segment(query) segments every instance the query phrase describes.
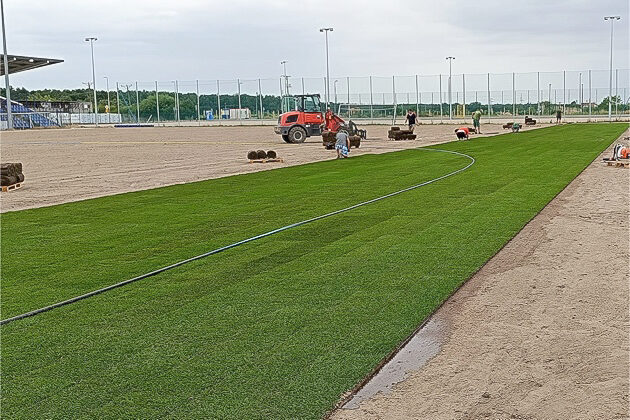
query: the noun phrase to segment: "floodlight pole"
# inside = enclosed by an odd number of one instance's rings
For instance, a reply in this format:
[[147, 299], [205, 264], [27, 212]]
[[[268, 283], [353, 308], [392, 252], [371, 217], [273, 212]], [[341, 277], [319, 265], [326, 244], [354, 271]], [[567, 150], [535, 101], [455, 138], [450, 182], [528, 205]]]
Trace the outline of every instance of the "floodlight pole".
[[610, 41], [610, 59], [609, 82], [609, 104], [608, 110], [609, 122], [612, 122], [612, 91], [613, 69], [613, 46], [614, 20], [619, 20], [622, 18], [619, 16], [604, 16], [604, 21], [610, 20], [611, 24]]
[[3, 46], [3, 51], [4, 55], [3, 59], [4, 63], [5, 83], [6, 94], [7, 112], [7, 129], [12, 131], [13, 127], [12, 111], [11, 106], [12, 104], [11, 99], [9, 75], [8, 59], [7, 50], [6, 35], [4, 13], [4, 9], [3, 0], [0, 0], [0, 10], [2, 26]]
[[107, 109], [108, 119], [108, 123], [111, 123], [111, 119], [110, 115], [111, 111], [110, 94], [109, 88], [108, 77], [109, 76], [104, 76], [104, 77], [106, 80], [107, 100]]
[[551, 114], [551, 95], [552, 85], [553, 84], [549, 83], [548, 88], [548, 98], [549, 106], [550, 116]]
[[333, 84], [334, 99], [334, 103], [336, 104], [338, 103], [337, 94], [337, 86], [338, 80], [336, 79]]
[[89, 37], [85, 38], [85, 42], [90, 42], [91, 50], [92, 77], [93, 81], [92, 85], [93, 85], [94, 112], [95, 120], [95, 126], [98, 126], [98, 113], [97, 98], [95, 80], [95, 72], [94, 55], [93, 42], [98, 39], [95, 37]]
[[455, 58], [456, 57], [454, 57], [450, 56], [445, 59], [449, 61], [449, 69], [448, 90], [449, 112], [449, 120], [452, 120], [452, 82], [451, 84], [452, 78], [452, 62]]
[[329, 60], [329, 52], [328, 37], [328, 33], [333, 31], [332, 26], [327, 28], [322, 28], [318, 31], [325, 33], [325, 38], [326, 60], [326, 87], [325, 85], [326, 91], [326, 108], [328, 109], [329, 104], [330, 100], [330, 89]]

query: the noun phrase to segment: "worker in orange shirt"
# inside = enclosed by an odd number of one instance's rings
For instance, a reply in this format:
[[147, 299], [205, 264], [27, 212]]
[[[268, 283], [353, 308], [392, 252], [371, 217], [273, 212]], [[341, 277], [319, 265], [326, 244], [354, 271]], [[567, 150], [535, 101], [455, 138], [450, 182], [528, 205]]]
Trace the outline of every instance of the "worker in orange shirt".
[[470, 133], [468, 127], [461, 127], [457, 129], [455, 129], [455, 132], [458, 140], [465, 140], [469, 139], [469, 135]]

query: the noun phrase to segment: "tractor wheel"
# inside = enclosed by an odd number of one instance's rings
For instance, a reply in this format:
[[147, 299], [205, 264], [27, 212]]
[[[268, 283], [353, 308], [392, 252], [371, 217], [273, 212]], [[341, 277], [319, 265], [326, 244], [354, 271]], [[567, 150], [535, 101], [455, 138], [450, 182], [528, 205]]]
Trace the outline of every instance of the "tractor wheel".
[[290, 144], [291, 143], [303, 143], [306, 139], [307, 135], [306, 130], [301, 127], [297, 126], [290, 129], [288, 135]]
[[282, 135], [282, 139], [287, 143], [290, 143], [289, 136], [287, 135]]

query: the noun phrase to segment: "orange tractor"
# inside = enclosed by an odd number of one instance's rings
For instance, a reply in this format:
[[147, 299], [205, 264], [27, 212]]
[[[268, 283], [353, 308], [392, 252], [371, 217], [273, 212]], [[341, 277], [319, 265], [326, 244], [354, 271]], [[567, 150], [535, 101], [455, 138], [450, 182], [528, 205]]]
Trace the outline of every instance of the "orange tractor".
[[311, 95], [297, 95], [290, 98], [295, 101], [295, 110], [286, 112], [280, 115], [277, 125], [274, 130], [276, 134], [280, 134], [285, 142], [290, 143], [303, 143], [308, 137], [323, 135], [325, 139], [329, 134], [340, 132], [345, 132], [350, 136], [358, 136], [364, 140], [367, 135], [366, 130], [361, 130], [350, 120], [348, 124], [329, 109], [324, 116], [321, 109], [320, 94], [313, 94]]

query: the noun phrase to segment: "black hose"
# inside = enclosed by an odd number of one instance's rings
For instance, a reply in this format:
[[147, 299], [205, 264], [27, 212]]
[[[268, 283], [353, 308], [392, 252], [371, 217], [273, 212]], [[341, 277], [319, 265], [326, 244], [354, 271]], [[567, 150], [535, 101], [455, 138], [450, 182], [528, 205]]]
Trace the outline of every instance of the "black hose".
[[0, 325], [4, 325], [17, 320], [29, 317], [63, 306], [88, 298], [142, 279], [148, 278], [180, 266], [238, 246], [250, 242], [293, 228], [300, 226], [335, 215], [366, 205], [436, 182], [466, 170], [475, 163], [475, 159], [467, 154], [447, 150], [418, 148], [418, 150], [434, 151], [458, 155], [470, 159], [470, 163], [466, 166], [458, 170], [422, 183], [391, 193], [366, 201], [338, 210], [295, 223], [224, 246], [190, 258], [175, 263], [124, 281], [99, 289], [59, 302], [31, 311], [5, 319], [0, 321]]

